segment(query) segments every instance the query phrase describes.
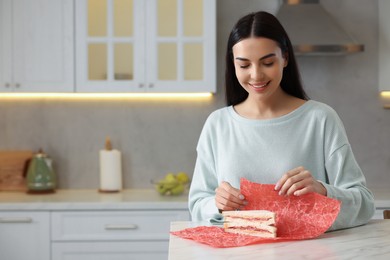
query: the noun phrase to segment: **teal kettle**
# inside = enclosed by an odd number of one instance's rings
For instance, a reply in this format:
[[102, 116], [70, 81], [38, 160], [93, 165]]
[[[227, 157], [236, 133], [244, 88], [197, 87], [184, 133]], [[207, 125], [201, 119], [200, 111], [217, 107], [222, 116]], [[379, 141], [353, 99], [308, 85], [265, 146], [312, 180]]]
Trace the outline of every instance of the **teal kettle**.
[[27, 187], [28, 193], [50, 193], [54, 192], [57, 184], [56, 176], [53, 170], [52, 165], [52, 160], [41, 150], [33, 156], [29, 164], [26, 178], [27, 180]]

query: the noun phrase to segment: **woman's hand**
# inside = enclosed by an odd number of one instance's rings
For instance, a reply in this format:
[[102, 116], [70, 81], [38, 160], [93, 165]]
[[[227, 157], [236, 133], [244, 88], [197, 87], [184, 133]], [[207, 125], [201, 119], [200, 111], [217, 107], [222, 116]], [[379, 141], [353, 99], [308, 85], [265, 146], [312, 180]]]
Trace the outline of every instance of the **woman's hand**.
[[304, 167], [300, 166], [285, 173], [275, 186], [275, 190], [279, 190], [279, 195], [292, 195], [298, 196], [306, 194], [311, 192], [315, 192], [326, 196], [327, 194], [326, 188], [319, 182], [313, 178], [312, 174], [307, 170]]
[[216, 205], [219, 210], [227, 211], [228, 210], [238, 210], [240, 209], [248, 203], [246, 202], [244, 196], [239, 192], [241, 191], [237, 189], [232, 187], [228, 182], [222, 182], [219, 187], [218, 186], [215, 190], [216, 193], [215, 200]]

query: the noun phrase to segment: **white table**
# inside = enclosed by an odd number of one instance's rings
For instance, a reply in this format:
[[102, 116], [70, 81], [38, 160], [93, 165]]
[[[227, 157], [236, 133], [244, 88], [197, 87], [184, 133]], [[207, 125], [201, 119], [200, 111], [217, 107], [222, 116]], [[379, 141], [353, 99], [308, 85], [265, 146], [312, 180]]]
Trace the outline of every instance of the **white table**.
[[[199, 259], [203, 260], [210, 259], [221, 259], [225, 260], [230, 259], [295, 259], [368, 259], [372, 260], [383, 259], [390, 260], [390, 220], [372, 220], [366, 225], [348, 229], [330, 232], [326, 233], [315, 239], [295, 241], [261, 244], [231, 248], [215, 248], [189, 240], [170, 235], [169, 252], [169, 260], [180, 259]], [[171, 231], [177, 231], [185, 228], [203, 225], [207, 225], [207, 223], [186, 222], [171, 222]]]

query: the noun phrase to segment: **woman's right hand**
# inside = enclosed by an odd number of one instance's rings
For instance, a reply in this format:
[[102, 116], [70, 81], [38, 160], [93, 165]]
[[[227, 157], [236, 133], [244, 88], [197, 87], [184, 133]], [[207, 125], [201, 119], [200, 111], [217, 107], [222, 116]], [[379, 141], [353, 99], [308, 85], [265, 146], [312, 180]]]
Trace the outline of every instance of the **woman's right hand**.
[[215, 198], [215, 202], [218, 209], [224, 211], [234, 210], [238, 210], [245, 206], [247, 203], [244, 196], [240, 193], [240, 190], [233, 187], [227, 182], [222, 182], [215, 190], [216, 194]]

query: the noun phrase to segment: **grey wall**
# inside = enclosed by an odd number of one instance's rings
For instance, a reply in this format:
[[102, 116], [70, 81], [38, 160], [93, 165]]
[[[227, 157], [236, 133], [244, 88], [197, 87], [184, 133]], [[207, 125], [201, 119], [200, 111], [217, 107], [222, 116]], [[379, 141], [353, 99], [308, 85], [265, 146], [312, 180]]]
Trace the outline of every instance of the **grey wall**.
[[[98, 152], [104, 145], [104, 140], [107, 135], [111, 136], [114, 146], [123, 152], [124, 187], [129, 188], [150, 188], [150, 179], [164, 176], [168, 172], [186, 171], [192, 173], [196, 155], [195, 148], [203, 123], [210, 112], [224, 105], [223, 79], [225, 46], [228, 33], [236, 20], [248, 12], [262, 9], [274, 13], [279, 5], [277, 0], [218, 0], [218, 8], [217, 63], [218, 93], [210, 100], [184, 102], [119, 100], [113, 101], [86, 101], [42, 100], [0, 100], [0, 149], [37, 149], [41, 147], [55, 160], [55, 168], [59, 178], [60, 188], [97, 188], [99, 183]], [[344, 123], [356, 157], [367, 178], [369, 188], [387, 188], [390, 183], [390, 110], [381, 109], [378, 97], [378, 81], [377, 76], [378, 62], [377, 1], [359, 0], [327, 0], [321, 2], [340, 24], [359, 41], [365, 44], [366, 52], [343, 57], [303, 57], [298, 59], [306, 89], [311, 98], [328, 104], [336, 109]]]

